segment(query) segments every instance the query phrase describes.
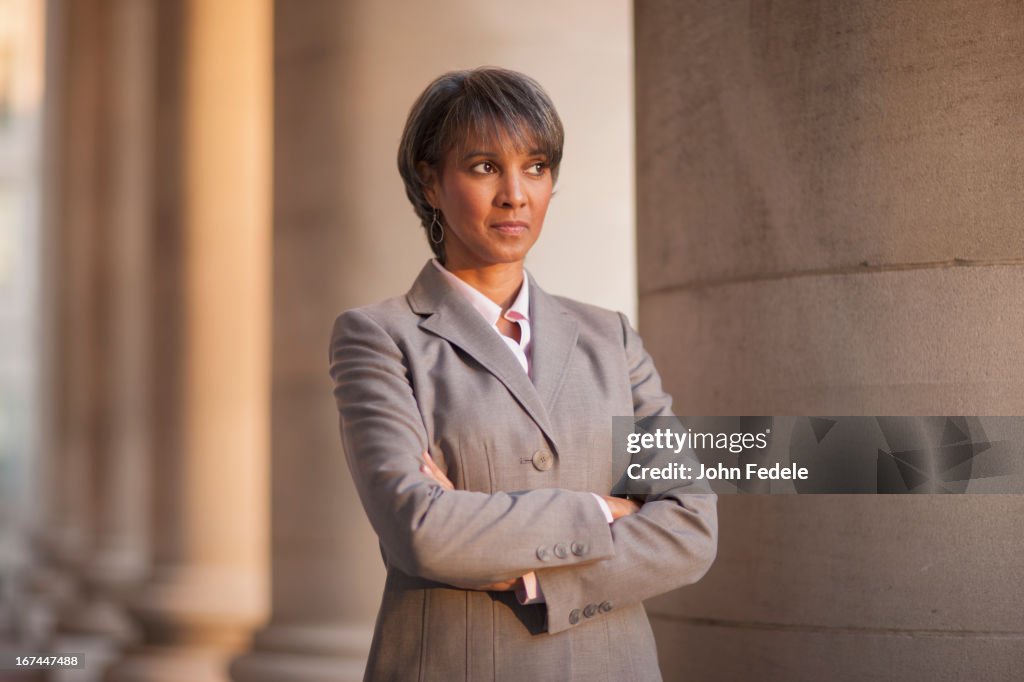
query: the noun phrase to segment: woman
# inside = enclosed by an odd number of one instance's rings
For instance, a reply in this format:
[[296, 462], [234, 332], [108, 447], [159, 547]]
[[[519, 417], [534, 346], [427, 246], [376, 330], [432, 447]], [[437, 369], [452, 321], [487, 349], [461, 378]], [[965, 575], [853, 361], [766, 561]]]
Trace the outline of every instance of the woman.
[[545, 293], [524, 270], [524, 260], [541, 231], [562, 155], [562, 126], [550, 99], [531, 78], [506, 70], [486, 68], [445, 74], [430, 84], [411, 110], [399, 150], [399, 167], [406, 189], [434, 253], [406, 295], [344, 313], [336, 320], [331, 347], [331, 367], [345, 451], [361, 500], [379, 540], [388, 575], [366, 673], [367, 680], [660, 679], [653, 637], [641, 600], [698, 580], [708, 570], [716, 548], [715, 497], [672, 490], [642, 504], [611, 496], [611, 416], [669, 415], [671, 402], [640, 339], [622, 315]]

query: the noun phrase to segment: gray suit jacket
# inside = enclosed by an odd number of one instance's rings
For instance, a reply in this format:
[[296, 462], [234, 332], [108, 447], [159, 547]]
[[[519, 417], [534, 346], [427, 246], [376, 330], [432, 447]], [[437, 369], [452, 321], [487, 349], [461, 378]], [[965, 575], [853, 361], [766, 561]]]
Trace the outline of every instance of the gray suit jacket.
[[[621, 314], [544, 293], [531, 278], [532, 382], [496, 333], [429, 262], [406, 295], [344, 313], [336, 319], [329, 355], [344, 449], [363, 505], [379, 540], [388, 575], [366, 673], [366, 680], [659, 680], [655, 643], [641, 600], [696, 581], [708, 570], [716, 551], [717, 520], [714, 495], [687, 494], [685, 487], [648, 500], [639, 512], [609, 525], [589, 491], [608, 495], [612, 485], [611, 416], [670, 415], [671, 401], [639, 337]], [[547, 604], [521, 606], [512, 593], [466, 589], [519, 576], [535, 570]], [[426, 449], [457, 488], [446, 492], [419, 470]]]

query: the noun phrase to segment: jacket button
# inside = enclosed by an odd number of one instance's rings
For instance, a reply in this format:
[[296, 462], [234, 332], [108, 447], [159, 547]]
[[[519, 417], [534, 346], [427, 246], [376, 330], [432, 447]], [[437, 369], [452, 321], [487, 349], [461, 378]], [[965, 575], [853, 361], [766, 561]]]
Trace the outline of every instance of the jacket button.
[[553, 548], [553, 552], [556, 557], [560, 559], [565, 559], [568, 555], [568, 551], [565, 545], [561, 543], [557, 543]]
[[536, 553], [537, 558], [542, 561], [546, 561], [550, 559], [550, 553], [546, 546], [542, 546], [537, 548]]
[[571, 545], [571, 550], [573, 554], [580, 557], [584, 556], [588, 553], [589, 549], [588, 545], [586, 543], [578, 542], [573, 542]]
[[580, 620], [581, 613], [579, 609], [573, 609], [569, 615], [569, 621], [571, 625], [576, 625]]
[[591, 603], [586, 606], [583, 611], [583, 615], [587, 618], [591, 618], [597, 613], [598, 609], [596, 604]]
[[598, 608], [602, 612], [609, 612], [612, 608], [612, 604], [608, 601], [603, 601]]
[[533, 455], [531, 460], [534, 467], [539, 471], [548, 471], [553, 465], [553, 457], [551, 453], [545, 450], [538, 450]]

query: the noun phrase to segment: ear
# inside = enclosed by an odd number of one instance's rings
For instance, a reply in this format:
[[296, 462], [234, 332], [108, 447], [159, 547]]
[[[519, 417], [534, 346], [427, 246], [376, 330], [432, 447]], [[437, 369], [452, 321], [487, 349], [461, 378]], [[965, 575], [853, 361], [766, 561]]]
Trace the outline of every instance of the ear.
[[424, 191], [424, 195], [432, 206], [437, 207], [437, 192], [438, 176], [434, 168], [425, 161], [420, 161], [417, 167], [417, 172], [423, 185]]

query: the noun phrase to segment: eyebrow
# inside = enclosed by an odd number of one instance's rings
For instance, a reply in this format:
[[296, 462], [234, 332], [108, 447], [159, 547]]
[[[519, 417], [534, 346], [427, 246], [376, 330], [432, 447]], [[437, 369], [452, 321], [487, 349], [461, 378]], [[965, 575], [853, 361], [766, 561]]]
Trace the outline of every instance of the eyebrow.
[[[485, 157], [497, 157], [499, 154], [493, 151], [478, 150], [474, 150], [467, 153], [463, 158], [463, 160], [468, 160], [474, 157], [482, 156]], [[549, 154], [538, 148], [533, 148], [527, 154], [527, 156], [542, 156], [547, 157]]]

